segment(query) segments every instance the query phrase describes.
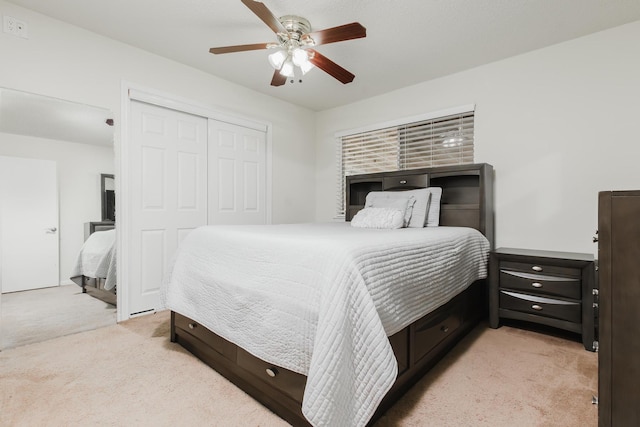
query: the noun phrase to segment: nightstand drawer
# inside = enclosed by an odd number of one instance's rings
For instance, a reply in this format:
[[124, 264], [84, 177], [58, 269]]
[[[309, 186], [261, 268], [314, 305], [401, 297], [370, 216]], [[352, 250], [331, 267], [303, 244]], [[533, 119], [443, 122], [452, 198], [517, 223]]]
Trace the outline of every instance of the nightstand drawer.
[[526, 272], [500, 269], [500, 286], [502, 289], [506, 288], [525, 291], [540, 294], [545, 294], [565, 297], [580, 300], [582, 291], [580, 278], [547, 275], [543, 274], [537, 274]]
[[547, 298], [520, 293], [501, 290], [500, 293], [500, 309], [513, 310], [533, 314], [539, 316], [543, 316], [567, 321], [577, 323], [581, 323], [581, 302], [569, 301]]
[[579, 279], [581, 278], [581, 270], [577, 268], [566, 267], [550, 265], [547, 265], [541, 262], [539, 263], [534, 263], [506, 261], [500, 261], [500, 270], [508, 270], [526, 272], [537, 274], [556, 276], [562, 276], [571, 277]]

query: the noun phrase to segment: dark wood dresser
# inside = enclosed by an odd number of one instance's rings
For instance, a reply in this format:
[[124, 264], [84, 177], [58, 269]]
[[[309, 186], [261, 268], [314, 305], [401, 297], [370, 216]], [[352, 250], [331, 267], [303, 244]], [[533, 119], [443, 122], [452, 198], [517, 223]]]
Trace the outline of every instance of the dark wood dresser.
[[599, 301], [599, 426], [640, 426], [640, 222], [640, 191], [599, 192], [598, 223]]
[[101, 231], [110, 230], [115, 227], [115, 221], [98, 221], [96, 222], [88, 222], [84, 224], [84, 236], [85, 242], [90, 235], [97, 231]]
[[595, 322], [594, 305], [595, 271], [594, 256], [590, 254], [546, 251], [509, 248], [499, 248], [490, 253], [490, 326], [497, 329], [501, 318], [516, 319], [558, 328], [580, 334], [586, 350], [595, 351], [597, 345], [595, 341]]

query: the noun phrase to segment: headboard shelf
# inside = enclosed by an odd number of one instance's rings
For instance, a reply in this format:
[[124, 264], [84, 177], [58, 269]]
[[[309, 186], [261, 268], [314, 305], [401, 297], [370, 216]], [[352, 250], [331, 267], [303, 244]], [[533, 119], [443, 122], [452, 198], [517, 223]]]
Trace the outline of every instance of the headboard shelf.
[[364, 208], [366, 196], [370, 191], [397, 191], [428, 187], [442, 187], [440, 226], [463, 226], [475, 228], [482, 232], [493, 245], [494, 236], [493, 189], [493, 167], [485, 163], [461, 165], [374, 173], [350, 176], [346, 176], [346, 209], [345, 220], [350, 221], [357, 212]]

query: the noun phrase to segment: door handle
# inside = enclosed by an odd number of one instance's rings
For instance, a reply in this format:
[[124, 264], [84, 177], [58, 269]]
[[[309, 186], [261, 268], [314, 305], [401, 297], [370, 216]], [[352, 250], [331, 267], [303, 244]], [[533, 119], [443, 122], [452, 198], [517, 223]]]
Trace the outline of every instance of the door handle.
[[55, 234], [57, 230], [57, 228], [55, 227], [50, 227], [52, 228], [47, 228], [46, 231], [47, 234]]

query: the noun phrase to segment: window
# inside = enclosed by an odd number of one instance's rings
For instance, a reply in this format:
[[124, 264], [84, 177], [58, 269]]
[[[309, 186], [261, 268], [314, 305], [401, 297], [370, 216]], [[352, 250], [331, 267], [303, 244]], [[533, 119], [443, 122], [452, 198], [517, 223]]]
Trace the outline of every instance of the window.
[[377, 128], [337, 135], [339, 144], [337, 155], [338, 168], [337, 213], [342, 216], [345, 212], [345, 177], [350, 175], [429, 167], [474, 163], [474, 108], [464, 107], [462, 112], [443, 112], [430, 115], [435, 117], [419, 118], [415, 120], [408, 120], [404, 123], [384, 125]]

